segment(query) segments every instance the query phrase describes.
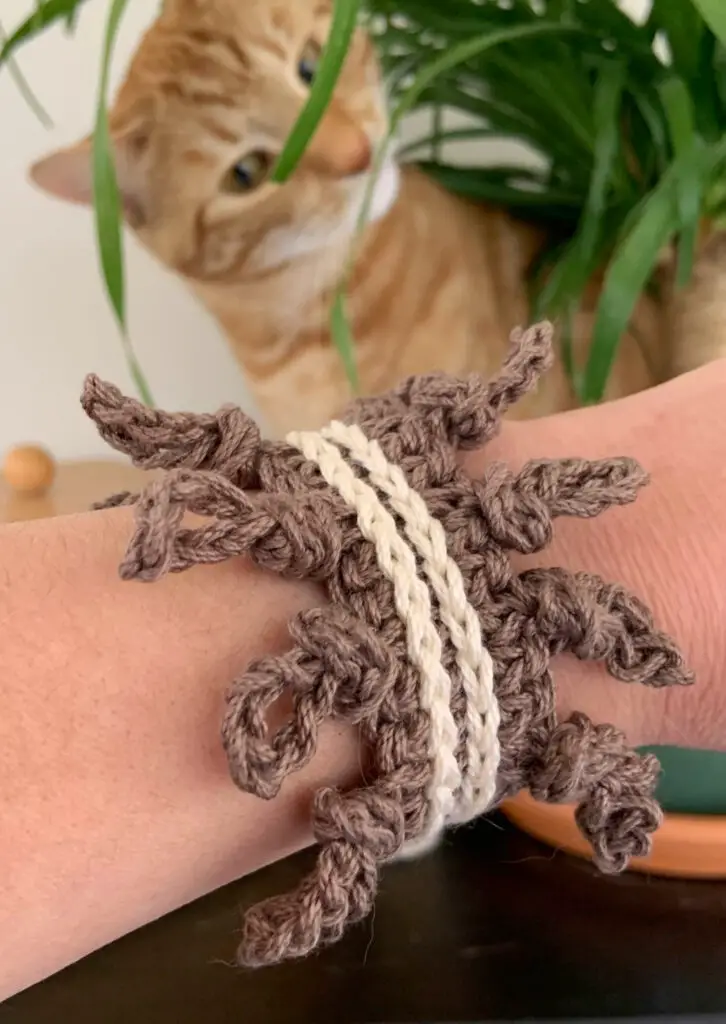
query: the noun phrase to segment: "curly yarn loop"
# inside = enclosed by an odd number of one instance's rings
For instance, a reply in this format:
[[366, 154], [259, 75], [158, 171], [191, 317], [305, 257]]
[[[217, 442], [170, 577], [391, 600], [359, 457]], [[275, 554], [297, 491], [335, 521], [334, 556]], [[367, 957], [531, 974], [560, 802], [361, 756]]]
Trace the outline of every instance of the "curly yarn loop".
[[183, 466], [188, 469], [215, 470], [223, 473], [240, 487], [253, 488], [258, 482], [256, 461], [260, 446], [260, 432], [256, 422], [233, 405], [224, 406], [216, 415], [197, 415], [186, 413], [168, 413], [149, 408], [134, 399], [124, 396], [116, 386], [102, 381], [96, 375], [88, 375], [81, 400], [84, 411], [96, 424], [101, 436], [115, 450], [130, 456], [135, 465], [145, 469], [170, 469]]
[[[323, 789], [313, 799], [312, 826], [320, 848], [314, 869], [296, 890], [248, 910], [238, 956], [241, 964], [259, 966], [305, 955], [334, 940], [372, 909], [381, 868], [392, 859], [414, 856], [435, 845], [446, 827], [471, 820], [523, 788], [540, 800], [577, 802], [577, 824], [592, 846], [595, 861], [605, 872], [623, 871], [631, 857], [645, 854], [662, 817], [654, 796], [659, 763], [630, 749], [620, 731], [576, 713], [558, 723], [550, 661], [558, 653], [603, 662], [615, 679], [651, 686], [685, 685], [692, 681], [674, 642], [656, 628], [649, 610], [624, 588], [587, 573], [554, 568], [515, 572], [509, 555], [546, 549], [557, 516], [592, 517], [635, 500], [648, 476], [631, 458], [535, 460], [516, 472], [494, 463], [478, 481], [463, 473], [456, 453], [493, 439], [507, 410], [534, 386], [551, 363], [551, 328], [544, 324], [514, 334], [509, 358], [495, 380], [455, 380], [439, 374], [405, 380], [391, 395], [358, 401], [324, 430], [293, 434], [285, 442], [263, 440], [252, 420], [230, 407], [213, 416], [150, 411], [94, 377], [87, 380], [82, 403], [106, 440], [142, 466], [167, 471], [139, 496], [117, 495], [108, 504], [135, 504], [136, 526], [121, 567], [123, 578], [151, 581], [164, 574], [245, 554], [268, 571], [322, 582], [329, 605], [298, 615], [291, 624], [291, 650], [257, 661], [229, 689], [221, 735], [232, 778], [242, 790], [268, 800], [315, 755], [321, 727], [330, 719], [357, 725], [366, 757], [365, 785], [349, 793]], [[284, 696], [290, 704], [286, 721], [272, 730], [269, 711]], [[186, 526], [186, 512], [207, 518], [200, 526]]]

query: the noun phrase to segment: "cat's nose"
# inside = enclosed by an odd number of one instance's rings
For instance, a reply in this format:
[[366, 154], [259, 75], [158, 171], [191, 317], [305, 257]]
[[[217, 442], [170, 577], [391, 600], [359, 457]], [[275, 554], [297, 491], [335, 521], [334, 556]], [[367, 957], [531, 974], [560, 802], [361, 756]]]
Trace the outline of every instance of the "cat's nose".
[[350, 150], [347, 155], [348, 159], [344, 172], [344, 176], [351, 176], [363, 173], [370, 170], [372, 162], [372, 147], [370, 141], [366, 135], [360, 132], [360, 136], [355, 146], [351, 146]]
[[327, 111], [301, 159], [301, 165], [320, 174], [332, 177], [343, 178], [360, 174], [370, 169], [373, 156], [372, 146], [367, 134], [363, 131], [343, 112], [331, 107]]

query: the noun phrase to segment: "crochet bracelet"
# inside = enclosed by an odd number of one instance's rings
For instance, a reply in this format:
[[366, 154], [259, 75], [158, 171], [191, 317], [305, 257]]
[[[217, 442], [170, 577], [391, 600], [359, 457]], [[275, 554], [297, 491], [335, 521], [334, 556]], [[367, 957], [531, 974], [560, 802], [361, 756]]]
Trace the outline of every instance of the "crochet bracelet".
[[[503, 414], [534, 386], [551, 363], [552, 329], [544, 323], [513, 336], [511, 351], [500, 375], [490, 382], [437, 375], [411, 378], [383, 398], [357, 400], [344, 417], [318, 432], [293, 433], [284, 442], [263, 440], [255, 423], [237, 408], [225, 407], [216, 416], [158, 412], [125, 397], [114, 387], [89, 376], [82, 403], [107, 442], [143, 468], [166, 470], [139, 495], [117, 495], [105, 505], [136, 504], [136, 527], [120, 569], [124, 579], [148, 580], [243, 554], [273, 572], [322, 582], [330, 604], [297, 616], [289, 626], [294, 646], [287, 654], [263, 658], [231, 684], [221, 733], [233, 780], [244, 791], [269, 800], [315, 753], [320, 725], [329, 718], [357, 725], [367, 760], [364, 785], [349, 792], [321, 788], [313, 800], [312, 829], [320, 847], [315, 868], [294, 892], [268, 900], [246, 912], [239, 962], [253, 967], [301, 956], [340, 937], [347, 926], [371, 912], [381, 866], [394, 858], [415, 855], [435, 845], [445, 827], [470, 821], [524, 788], [542, 802], [577, 802], [576, 819], [602, 871], [623, 871], [631, 857], [646, 855], [662, 815], [654, 795], [659, 769], [656, 758], [630, 750], [623, 735], [611, 725], [596, 725], [579, 712], [558, 723], [550, 659], [560, 651], [604, 662], [614, 678], [655, 686], [691, 683], [675, 642], [654, 628], [649, 609], [623, 588], [588, 573], [552, 568], [515, 572], [508, 552], [532, 553], [547, 548], [556, 516], [588, 518], [633, 501], [647, 476], [633, 459], [534, 461], [515, 474], [501, 464], [491, 464], [480, 481], [463, 472], [456, 452], [482, 446], [499, 431]], [[266, 713], [288, 691], [293, 707], [288, 720], [271, 735]], [[210, 519], [194, 529], [183, 523], [187, 511]]]

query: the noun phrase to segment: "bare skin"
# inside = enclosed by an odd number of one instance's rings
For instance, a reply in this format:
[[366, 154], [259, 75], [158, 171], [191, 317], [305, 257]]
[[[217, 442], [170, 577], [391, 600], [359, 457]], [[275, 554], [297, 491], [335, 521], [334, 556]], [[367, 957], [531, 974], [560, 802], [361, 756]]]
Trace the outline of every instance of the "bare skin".
[[[243, 561], [201, 569], [149, 586], [120, 583], [115, 571], [130, 531], [130, 512], [118, 511], [0, 527], [1, 649], [3, 653], [3, 709], [0, 718], [0, 1001], [122, 934], [310, 842], [305, 816], [311, 792], [322, 783], [353, 783], [359, 767], [355, 734], [343, 728], [329, 727], [316, 760], [268, 804], [239, 793], [228, 779], [218, 736], [224, 690], [253, 657], [284, 647], [288, 617], [320, 597], [313, 589], [265, 575]], [[562, 711], [576, 707], [624, 728], [632, 742], [667, 742], [726, 749], [726, 703], [723, 581], [726, 575], [726, 436], [719, 423], [726, 378], [726, 360], [624, 402], [535, 422], [511, 424], [486, 455], [471, 455], [467, 466], [476, 474], [493, 455], [515, 465], [539, 456], [633, 454], [653, 473], [653, 483], [634, 505], [589, 522], [559, 522], [555, 544], [537, 561], [589, 569], [628, 584], [654, 607], [660, 625], [677, 636], [699, 678], [697, 687], [659, 695], [608, 681], [600, 670], [564, 660], [556, 668]]]

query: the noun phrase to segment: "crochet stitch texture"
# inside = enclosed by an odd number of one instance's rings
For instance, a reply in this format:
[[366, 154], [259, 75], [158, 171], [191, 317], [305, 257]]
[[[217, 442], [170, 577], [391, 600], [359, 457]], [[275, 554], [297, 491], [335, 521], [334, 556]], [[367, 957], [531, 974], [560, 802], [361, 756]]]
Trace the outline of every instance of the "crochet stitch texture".
[[[471, 820], [522, 789], [547, 802], [577, 802], [576, 819], [602, 871], [622, 872], [631, 857], [646, 855], [662, 815], [654, 795], [659, 768], [656, 758], [635, 753], [618, 730], [577, 713], [558, 723], [550, 659], [561, 651], [604, 662], [614, 678], [658, 687], [692, 682], [674, 642], [655, 628], [649, 610], [624, 588], [587, 573], [553, 568], [514, 572], [508, 552], [534, 553], [547, 547], [557, 516], [591, 517], [633, 501], [648, 477], [632, 458], [535, 460], [516, 473], [492, 463], [479, 481], [463, 472], [457, 452], [483, 446], [498, 432], [503, 414], [534, 385], [551, 361], [551, 328], [543, 323], [513, 336], [511, 352], [499, 376], [488, 382], [474, 376], [459, 381], [439, 374], [408, 379], [386, 397], [355, 401], [346, 416], [318, 432], [292, 434], [284, 442], [263, 440], [255, 423], [237, 408], [225, 407], [216, 416], [161, 412], [147, 408], [95, 377], [88, 377], [81, 402], [107, 442], [141, 467], [166, 470], [139, 495], [118, 495], [105, 504], [136, 504], [136, 527], [120, 569], [123, 579], [148, 580], [243, 554], [273, 572], [321, 581], [330, 604], [298, 615], [290, 625], [291, 651], [259, 660], [229, 688], [222, 737], [232, 777], [240, 789], [267, 800], [315, 754], [321, 723], [330, 718], [357, 725], [365, 758], [365, 782], [349, 793], [324, 788], [315, 795], [311, 821], [319, 849], [316, 867], [294, 892], [268, 900], [246, 912], [239, 962], [256, 966], [299, 957], [340, 938], [346, 927], [372, 911], [381, 865], [394, 858], [419, 853], [435, 843], [446, 826]], [[268, 709], [285, 694], [291, 696], [292, 714], [276, 732], [268, 730]], [[191, 529], [182, 522], [187, 511], [210, 518], [208, 523]]]

